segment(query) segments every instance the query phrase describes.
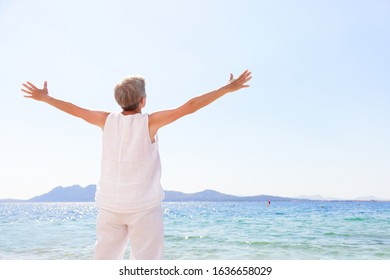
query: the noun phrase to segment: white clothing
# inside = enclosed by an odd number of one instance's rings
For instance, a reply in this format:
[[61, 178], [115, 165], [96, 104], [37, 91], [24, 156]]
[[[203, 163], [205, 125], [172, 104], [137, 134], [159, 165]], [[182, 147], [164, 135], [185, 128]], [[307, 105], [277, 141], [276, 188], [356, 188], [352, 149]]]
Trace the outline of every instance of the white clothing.
[[139, 260], [159, 260], [163, 258], [164, 234], [162, 207], [159, 205], [151, 209], [137, 213], [115, 213], [103, 209], [99, 209], [96, 228], [97, 230], [97, 238], [94, 253], [94, 259], [107, 260], [123, 259], [129, 238], [131, 244], [130, 259]]
[[149, 136], [148, 119], [148, 114], [123, 115], [122, 113], [111, 113], [107, 117], [103, 131], [103, 140], [101, 170], [101, 176], [97, 187], [96, 200], [98, 207], [112, 212], [121, 213], [132, 213], [141, 212], [161, 204], [164, 195], [160, 181], [161, 177], [161, 164], [158, 149], [158, 140], [152, 143]]

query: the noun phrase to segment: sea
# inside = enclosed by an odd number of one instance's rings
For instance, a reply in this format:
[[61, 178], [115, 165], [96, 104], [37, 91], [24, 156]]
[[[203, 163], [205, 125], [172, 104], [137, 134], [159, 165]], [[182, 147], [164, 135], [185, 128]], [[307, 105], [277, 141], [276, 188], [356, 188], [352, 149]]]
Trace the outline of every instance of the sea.
[[[163, 202], [165, 231], [165, 259], [172, 260], [390, 260], [390, 202], [326, 201], [291, 201], [273, 202], [269, 205], [265, 202]], [[93, 258], [97, 209], [94, 203], [0, 203], [0, 259], [7, 260], [89, 260]], [[124, 258], [128, 258], [130, 246]]]

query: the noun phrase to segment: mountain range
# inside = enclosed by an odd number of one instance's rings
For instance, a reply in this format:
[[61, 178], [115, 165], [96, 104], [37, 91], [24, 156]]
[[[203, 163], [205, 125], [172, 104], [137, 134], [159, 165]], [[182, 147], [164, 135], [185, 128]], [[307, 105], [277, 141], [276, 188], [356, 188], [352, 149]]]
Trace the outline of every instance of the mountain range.
[[[324, 198], [318, 195], [316, 196], [304, 196], [297, 198], [292, 198], [266, 195], [248, 196], [237, 196], [226, 194], [208, 189], [203, 191], [194, 193], [186, 193], [175, 191], [165, 191], [165, 197], [164, 201], [169, 202], [203, 201], [208, 202], [214, 201], [217, 202], [230, 202], [237, 201], [235, 202], [266, 201], [309, 201], [314, 200], [319, 201], [330, 200], [337, 201], [342, 199], [330, 198]], [[0, 202], [94, 202], [95, 200], [96, 185], [89, 185], [83, 188], [79, 185], [65, 187], [59, 186], [46, 193], [26, 200], [10, 199], [0, 199]], [[358, 198], [355, 200], [363, 201], [361, 200], [370, 201], [377, 201], [381, 200], [373, 197]]]
[[[165, 197], [164, 201], [169, 202], [192, 201], [219, 201], [223, 202], [234, 201], [280, 201], [301, 200], [305, 199], [296, 199], [274, 196], [265, 195], [251, 196], [236, 196], [222, 193], [212, 190], [205, 190], [201, 192], [191, 193], [186, 193], [175, 191], [171, 191], [165, 190]], [[0, 202], [94, 202], [95, 200], [96, 185], [89, 185], [83, 188], [79, 185], [72, 185], [74, 186], [62, 187], [63, 186], [56, 187], [47, 193], [25, 200], [9, 199], [0, 199]]]

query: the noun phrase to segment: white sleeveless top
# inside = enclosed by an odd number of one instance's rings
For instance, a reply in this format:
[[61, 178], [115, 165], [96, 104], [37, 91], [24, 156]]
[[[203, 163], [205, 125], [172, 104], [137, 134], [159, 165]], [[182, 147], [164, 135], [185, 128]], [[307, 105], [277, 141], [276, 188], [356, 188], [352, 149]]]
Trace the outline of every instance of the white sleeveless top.
[[164, 193], [160, 182], [161, 176], [161, 165], [157, 140], [152, 144], [150, 140], [147, 114], [124, 115], [121, 113], [111, 113], [107, 117], [103, 131], [101, 174], [96, 193], [96, 200], [98, 207], [111, 211], [121, 213], [132, 213], [147, 210], [161, 203], [164, 197]]

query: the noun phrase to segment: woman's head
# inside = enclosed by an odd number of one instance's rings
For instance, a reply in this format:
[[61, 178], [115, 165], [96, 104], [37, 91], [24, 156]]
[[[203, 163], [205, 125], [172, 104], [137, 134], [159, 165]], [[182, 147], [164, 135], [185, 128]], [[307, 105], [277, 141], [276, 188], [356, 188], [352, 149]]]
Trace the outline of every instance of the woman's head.
[[134, 111], [138, 109], [141, 103], [142, 99], [146, 96], [145, 87], [145, 81], [143, 77], [137, 76], [129, 76], [124, 79], [118, 84], [116, 86], [114, 90], [115, 94], [115, 98], [119, 106], [125, 111]]

